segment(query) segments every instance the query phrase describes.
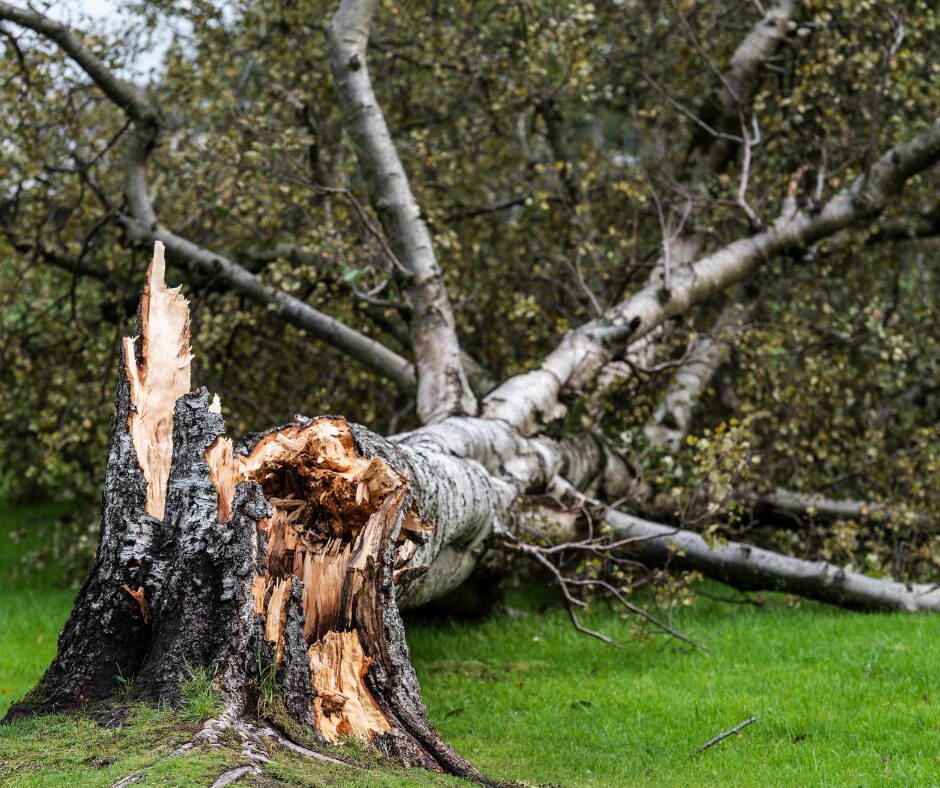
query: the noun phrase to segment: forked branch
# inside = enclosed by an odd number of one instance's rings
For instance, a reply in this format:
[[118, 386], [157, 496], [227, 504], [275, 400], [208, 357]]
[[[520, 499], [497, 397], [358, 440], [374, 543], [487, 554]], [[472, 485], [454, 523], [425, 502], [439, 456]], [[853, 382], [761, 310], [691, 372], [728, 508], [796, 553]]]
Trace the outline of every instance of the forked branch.
[[138, 87], [118, 77], [67, 27], [37, 12], [0, 2], [0, 17], [32, 30], [56, 43], [132, 121], [132, 131], [126, 163], [126, 197], [131, 213], [120, 218], [130, 239], [143, 243], [162, 242], [173, 254], [171, 260], [187, 263], [194, 270], [223, 284], [260, 305], [275, 307], [286, 321], [327, 342], [406, 391], [415, 391], [416, 381], [412, 364], [376, 340], [327, 315], [285, 291], [267, 286], [254, 274], [230, 259], [178, 235], [160, 223], [152, 202], [147, 179], [147, 162], [160, 133], [159, 111]]
[[562, 391], [581, 391], [592, 382], [604, 364], [623, 352], [628, 345], [670, 318], [684, 313], [694, 305], [706, 301], [741, 280], [766, 261], [782, 254], [799, 252], [850, 227], [870, 227], [911, 177], [933, 165], [940, 157], [940, 121], [935, 121], [926, 131], [886, 152], [873, 166], [867, 178], [859, 177], [848, 191], [832, 198], [816, 213], [801, 212], [788, 205], [772, 226], [754, 235], [733, 242], [674, 273], [671, 290], [666, 297], [659, 283], [648, 285], [607, 312], [604, 319], [592, 321], [569, 333], [535, 370], [510, 378], [486, 398], [484, 415], [504, 421], [531, 435], [543, 422], [559, 417]]

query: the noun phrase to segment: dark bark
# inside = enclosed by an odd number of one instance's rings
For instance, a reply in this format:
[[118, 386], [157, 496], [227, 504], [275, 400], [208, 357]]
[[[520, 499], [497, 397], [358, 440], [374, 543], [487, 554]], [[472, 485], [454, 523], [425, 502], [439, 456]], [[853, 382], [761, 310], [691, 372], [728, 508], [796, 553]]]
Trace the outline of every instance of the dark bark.
[[[334, 742], [351, 735], [406, 763], [479, 780], [484, 778], [441, 739], [428, 721], [396, 604], [396, 570], [423, 540], [428, 526], [417, 513], [405, 452], [364, 429], [331, 417], [301, 421], [262, 436], [247, 455], [233, 456], [219, 405], [205, 389], [179, 397], [174, 406], [165, 399], [166, 370], [190, 363], [185, 301], [171, 326], [158, 320], [180, 305], [179, 296], [148, 278], [134, 357], [121, 366], [103, 503], [101, 539], [96, 559], [60, 637], [58, 655], [35, 689], [8, 712], [7, 720], [36, 713], [63, 712], [104, 703], [180, 701], [184, 683], [198, 672], [212, 677], [229, 718], [246, 718], [280, 709], [319, 740]], [[172, 408], [172, 445], [160, 438], [162, 424]], [[135, 678], [130, 696], [116, 694], [129, 677]], [[267, 708], [262, 701], [272, 694], [282, 701]], [[173, 352], [157, 352], [156, 342], [167, 342]], [[153, 489], [163, 479], [165, 495]]]
[[60, 636], [57, 657], [35, 688], [20, 702], [13, 705], [6, 716], [7, 721], [31, 713], [52, 712], [103, 699], [116, 689], [118, 672], [130, 676], [139, 668], [144, 656], [150, 628], [142, 617], [139, 605], [122, 587], [137, 589], [142, 586], [143, 573], [137, 561], [147, 553], [157, 522], [145, 512], [146, 483], [141, 474], [134, 449], [126, 427], [130, 410], [129, 384], [126, 376], [121, 375], [118, 382], [102, 504], [100, 540], [92, 568], [78, 595], [75, 606]]

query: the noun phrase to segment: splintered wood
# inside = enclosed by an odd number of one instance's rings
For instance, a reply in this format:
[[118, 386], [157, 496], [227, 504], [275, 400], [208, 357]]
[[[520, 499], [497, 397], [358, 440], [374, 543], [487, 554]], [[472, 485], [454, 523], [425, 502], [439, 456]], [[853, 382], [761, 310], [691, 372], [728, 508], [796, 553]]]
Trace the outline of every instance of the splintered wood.
[[368, 742], [373, 734], [391, 730], [391, 724], [376, 704], [363, 680], [372, 659], [364, 654], [358, 633], [354, 631], [331, 631], [311, 646], [308, 652], [312, 681], [318, 692], [314, 705], [318, 728], [327, 740], [334, 742], [343, 736], [352, 736]]
[[[323, 418], [273, 431], [260, 440], [248, 457], [234, 455], [231, 439], [219, 436], [204, 451], [210, 479], [218, 495], [217, 519], [221, 524], [230, 522], [238, 483], [250, 480], [259, 483], [272, 508], [272, 515], [258, 524], [267, 534], [266, 569], [252, 584], [255, 612], [264, 619], [265, 637], [274, 645], [277, 664], [283, 658], [293, 584], [302, 583], [303, 634], [306, 643], [318, 730], [329, 740], [348, 735], [367, 741], [392, 729], [392, 724], [369, 690], [370, 670], [382, 656], [385, 642], [382, 630], [383, 578], [390, 572], [396, 581], [429, 528], [407, 502], [407, 483], [382, 457], [361, 457], [349, 426], [342, 419]], [[124, 347], [131, 405], [128, 428], [147, 487], [146, 511], [160, 520], [164, 515], [167, 483], [173, 456], [173, 423], [176, 401], [191, 390], [188, 301], [164, 283], [163, 245], [157, 242], [141, 302], [140, 340], [126, 339]], [[122, 588], [138, 603], [145, 622], [151, 613], [143, 589]], [[222, 415], [217, 395], [207, 410]], [[392, 551], [384, 549], [395, 532], [398, 540]]]
[[[283, 634], [285, 622], [285, 611], [293, 582], [289, 579], [284, 580], [278, 579], [274, 583], [267, 606], [267, 613], [265, 625], [265, 637], [276, 645], [276, 662], [280, 663], [283, 650]], [[264, 614], [263, 607], [258, 614]]]
[[190, 367], [191, 361], [188, 301], [181, 295], [178, 288], [168, 288], [164, 282], [165, 268], [163, 243], [157, 242], [148, 272], [141, 303], [140, 328], [140, 359], [138, 364], [134, 338], [124, 338], [126, 370], [130, 386], [130, 400], [133, 407], [128, 418], [128, 428], [142, 472], [147, 482], [146, 511], [157, 519], [163, 519], [167, 484], [172, 458], [173, 417], [176, 400], [190, 391]]
[[[173, 444], [177, 402], [192, 388], [188, 301], [165, 284], [164, 248], [157, 242], [141, 301], [138, 338], [126, 338], [123, 345], [127, 390], [119, 390], [118, 406], [128, 410], [126, 433], [114, 436], [124, 444], [130, 439], [146, 487], [145, 512], [189, 530], [196, 519], [208, 516], [218, 521], [206, 532], [230, 547], [223, 559], [239, 562], [236, 567], [221, 567], [218, 555], [207, 552], [206, 576], [238, 589], [236, 612], [257, 616], [248, 628], [238, 627], [239, 646], [253, 652], [244, 658], [274, 667], [286, 713], [296, 721], [313, 726], [329, 742], [349, 735], [422, 766], [469, 773], [469, 767], [447, 749], [426, 722], [395, 602], [395, 583], [408, 570], [431, 528], [417, 513], [407, 474], [401, 474], [382, 456], [363, 456], [357, 439], [380, 455], [396, 456], [380, 440], [335, 417], [304, 420], [264, 435], [247, 456], [234, 453], [232, 440], [223, 435], [222, 404], [216, 395], [209, 405], [204, 391], [186, 400]], [[202, 628], [181, 626], [175, 599], [151, 609], [151, 600], [166, 600], [158, 588], [120, 580], [116, 592], [151, 629], [151, 640], [169, 653], [176, 637]], [[201, 571], [176, 584], [202, 560], [199, 545], [191, 557], [186, 532], [170, 555], [184, 558], [177, 574], [157, 578], [168, 588], [180, 587], [179, 602], [202, 601], [203, 579]], [[179, 469], [186, 492], [166, 503], [171, 467]], [[249, 598], [241, 596], [244, 566], [253, 566]], [[240, 661], [232, 669], [242, 677], [247, 693], [252, 683]], [[205, 608], [228, 616], [230, 596], [220, 597], [225, 606]], [[259, 486], [270, 509], [258, 511], [259, 497], [252, 484]], [[231, 556], [231, 549], [246, 549], [249, 555]], [[204, 606], [193, 608], [202, 623]], [[163, 678], [149, 677], [162, 687]], [[140, 523], [142, 511], [131, 514]]]
[[217, 441], [207, 450], [206, 458], [220, 499], [220, 520], [231, 515], [231, 499], [238, 481], [250, 479], [260, 484], [272, 508], [272, 515], [259, 525], [267, 534], [266, 574], [255, 579], [252, 589], [256, 612], [265, 618], [265, 637], [275, 645], [278, 663], [283, 652], [286, 607], [294, 577], [302, 583], [303, 628], [315, 697], [313, 709], [320, 732], [331, 742], [348, 735], [366, 741], [391, 729], [391, 724], [369, 691], [366, 680], [381, 633], [376, 625], [382, 551], [390, 523], [402, 519], [394, 566], [388, 567], [396, 576], [417, 548], [415, 540], [430, 529], [412, 509], [402, 512], [406, 482], [380, 457], [361, 457], [348, 426], [341, 419], [321, 418], [303, 425], [294, 425], [264, 436], [248, 457], [235, 457]]
[[[238, 477], [232, 442], [230, 438], [220, 436], [215, 439], [206, 451], [206, 458], [209, 468], [210, 478], [219, 495], [218, 518], [219, 522], [227, 522], [231, 516], [231, 509]], [[221, 402], [217, 393], [208, 408], [210, 412], [221, 414]]]

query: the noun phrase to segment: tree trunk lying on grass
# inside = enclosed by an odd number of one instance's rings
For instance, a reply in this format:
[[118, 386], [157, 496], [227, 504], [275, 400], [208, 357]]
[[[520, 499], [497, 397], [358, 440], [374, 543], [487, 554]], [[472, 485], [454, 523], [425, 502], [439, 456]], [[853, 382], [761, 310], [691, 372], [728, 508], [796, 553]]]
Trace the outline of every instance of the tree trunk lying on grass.
[[[350, 735], [410, 764], [482, 780], [473, 767], [446, 745], [428, 723], [405, 640], [398, 607], [421, 604], [457, 588], [478, 562], [492, 533], [509, 534], [514, 503], [522, 493], [591, 489], [616, 496], [630, 483], [624, 464], [591, 436], [524, 438], [504, 421], [455, 417], [388, 440], [337, 417], [306, 418], [234, 446], [224, 432], [220, 401], [203, 389], [191, 393], [188, 304], [181, 294], [165, 286], [162, 245], [157, 244], [141, 303], [138, 338], [124, 341], [103, 500], [101, 537], [96, 560], [60, 638], [58, 655], [37, 686], [7, 717], [71, 709], [106, 700], [117, 690], [120, 677], [135, 676], [133, 696], [141, 700], [179, 699], [182, 684], [199, 669], [211, 672], [232, 716], [256, 715], [264, 684], [272, 674], [286, 713], [328, 743]], [[693, 569], [741, 587], [778, 589], [864, 609], [926, 610], [940, 608], [940, 590], [912, 588], [734, 543], [712, 548], [698, 535], [608, 510], [605, 520], [624, 549], [648, 562]]]
[[[232, 257], [198, 245], [160, 222], [147, 178], [150, 156], [164, 138], [163, 114], [145, 92], [112, 73], [72, 30], [35, 11], [0, 2], [0, 17], [56, 43], [128, 119], [129, 142], [124, 163], [126, 212], [117, 217], [130, 244], [157, 243], [140, 311], [139, 337], [123, 345], [97, 558], [60, 638], [58, 656], [37, 687], [9, 715], [78, 708], [108, 699], [128, 675], [138, 700], [179, 699], [183, 682], [200, 669], [213, 674], [230, 718], [251, 718], [274, 694], [289, 716], [327, 742], [352, 736], [411, 763], [479, 779], [479, 774], [437, 737], [426, 718], [397, 611], [440, 598], [465, 581], [492, 544], [518, 545], [520, 498], [536, 495], [567, 499], [574, 509], [587, 501], [621, 501], [635, 484], [625, 462], [593, 434], [573, 432], [558, 440], [546, 433], [563, 422], [568, 407], [595, 386], [599, 372], [666, 324], [741, 282], [773, 258], [810, 253], [816, 245], [872, 229], [911, 178], [940, 160], [940, 120], [884, 153], [844, 191], [801, 209], [795, 175], [776, 219], [733, 241], [712, 249], [700, 228], [669, 244], [644, 286], [564, 336], [554, 350], [477, 401], [468, 383], [452, 307], [433, 242], [369, 80], [366, 49], [376, 0], [343, 0], [328, 30], [334, 86], [389, 253], [407, 272], [414, 362], [260, 278]], [[306, 330], [410, 393], [425, 427], [386, 439], [337, 417], [306, 418], [236, 446], [223, 433], [222, 407], [205, 389], [191, 393], [187, 304], [163, 283], [163, 242], [179, 265], [274, 311], [276, 318]], [[939, 591], [870, 578], [821, 562], [806, 561], [736, 543], [710, 545], [698, 534], [605, 509], [606, 544], [651, 563], [690, 569], [745, 588], [780, 590], [863, 609], [937, 610]], [[802, 4], [781, 0], [762, 17], [739, 46], [715, 96], [714, 128], [734, 130], [745, 119], [764, 66], [791, 31]], [[684, 178], [691, 194], [724, 169], [748, 135], [739, 142], [724, 132], [693, 146]], [[661, 414], [664, 437], [689, 428], [692, 407], [724, 352], [714, 347]], [[545, 559], [550, 550], [579, 549], [598, 540], [578, 533], [578, 544], [521, 551]]]

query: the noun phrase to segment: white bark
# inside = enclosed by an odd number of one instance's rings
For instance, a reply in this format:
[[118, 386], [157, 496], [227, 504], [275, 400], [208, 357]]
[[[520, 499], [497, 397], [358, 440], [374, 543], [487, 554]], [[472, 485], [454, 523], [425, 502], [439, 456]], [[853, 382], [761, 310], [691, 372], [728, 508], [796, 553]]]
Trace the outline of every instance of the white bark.
[[457, 588], [469, 575], [487, 548], [487, 539], [496, 532], [513, 530], [513, 507], [519, 496], [551, 491], [562, 477], [572, 476], [579, 485], [618, 497], [631, 482], [623, 462], [592, 437], [582, 436], [557, 442], [546, 437], [524, 438], [506, 424], [477, 418], [454, 417], [390, 439], [408, 470], [421, 514], [436, 526], [434, 532], [408, 563], [399, 591], [399, 604], [405, 607], [417, 606]]
[[[673, 272], [668, 292], [655, 280], [598, 319], [568, 334], [535, 370], [507, 380], [487, 397], [484, 418], [442, 415], [471, 409], [450, 310], [427, 230], [419, 214], [368, 79], [364, 55], [374, 0], [344, 0], [331, 31], [335, 75], [373, 198], [398, 251], [414, 273], [415, 343], [419, 359], [419, 412], [430, 425], [386, 441], [361, 433], [362, 450], [387, 454], [408, 473], [421, 513], [435, 525], [434, 535], [404, 564], [399, 597], [404, 605], [418, 604], [458, 586], [473, 568], [495, 528], [510, 528], [513, 504], [520, 495], [564, 489], [566, 484], [608, 492], [630, 485], [622, 464], [593, 441], [575, 437], [558, 442], [535, 433], [563, 413], [561, 394], [580, 391], [593, 380], [602, 366], [653, 329], [742, 279], [764, 261], [782, 253], [806, 249], [824, 237], [873, 221], [910, 177], [940, 159], [940, 123], [890, 151], [846, 193], [833, 198], [815, 215], [788, 209], [771, 228], [723, 247]], [[612, 511], [606, 520], [621, 538], [642, 537], [632, 548], [641, 558], [699, 570], [709, 576], [747, 587], [773, 587], [837, 603], [908, 610], [937, 608], [940, 592], [865, 577], [818, 562], [808, 562], [733, 543], [712, 548], [695, 533], [675, 530]], [[181, 238], [159, 224], [148, 195], [145, 166], [157, 132], [150, 114], [142, 113], [129, 163], [127, 193], [133, 215], [126, 224], [137, 237], [162, 240], [171, 260], [177, 256], [260, 302], [276, 304], [288, 319], [304, 325], [361, 360], [406, 383], [408, 363], [286, 294], [266, 291], [250, 272]], [[59, 41], [109, 96], [136, 118], [148, 107], [135, 92], [100, 75], [101, 65], [59, 30], [0, 3], [0, 17], [21, 22]]]
[[654, 523], [620, 512], [609, 512], [605, 519], [616, 539], [636, 539], [627, 550], [642, 561], [683, 570], [694, 570], [743, 590], [773, 590], [786, 592], [846, 607], [868, 610], [894, 610], [904, 612], [940, 612], [940, 588], [935, 584], [907, 585], [899, 582], [871, 577], [821, 561], [807, 561], [737, 542], [709, 544], [699, 534]]
[[742, 279], [767, 260], [781, 254], [807, 249], [817, 242], [847, 228], [872, 223], [910, 177], [932, 165], [940, 156], [940, 121], [936, 121], [928, 129], [907, 142], [897, 145], [874, 164], [867, 178], [860, 176], [848, 191], [832, 198], [817, 214], [788, 210], [768, 229], [732, 243], [701, 258], [688, 267], [674, 273], [669, 294], [664, 292], [661, 283], [652, 283], [607, 312], [603, 320], [595, 320], [567, 334], [557, 348], [550, 353], [535, 370], [507, 380], [484, 400], [484, 417], [503, 420], [528, 435], [537, 431], [541, 424], [560, 417], [564, 411], [559, 399], [564, 389], [579, 391], [592, 381], [603, 366], [632, 342], [648, 333], [665, 320], [686, 312], [691, 306], [703, 302]]
[[721, 312], [711, 333], [697, 336], [688, 351], [687, 358], [677, 369], [662, 403], [656, 410], [643, 431], [652, 443], [670, 451], [678, 451], [689, 432], [695, 408], [701, 396], [729, 354], [731, 337], [748, 318], [747, 310], [737, 304], [732, 304]]
[[262, 306], [272, 306], [284, 320], [326, 342], [394, 383], [405, 391], [416, 391], [415, 371], [412, 364], [380, 342], [327, 315], [289, 293], [266, 285], [255, 275], [225, 256], [203, 248], [180, 236], [160, 223], [154, 211], [147, 189], [145, 156], [128, 162], [126, 193], [132, 214], [124, 222], [128, 237], [138, 241], [161, 241], [171, 253], [169, 260], [177, 265], [185, 265], [214, 279]]
[[710, 175], [721, 170], [732, 156], [740, 143], [734, 137], [742, 133], [742, 125], [750, 108], [751, 101], [758, 86], [764, 65], [778, 50], [801, 9], [801, 0], [782, 0], [764, 14], [758, 23], [736, 49], [729, 68], [723, 75], [715, 92], [716, 117], [708, 118], [716, 133], [709, 134], [707, 144], [694, 146], [690, 154], [690, 165], [688, 169], [688, 182], [697, 184]]
[[431, 236], [413, 193], [384, 116], [374, 93], [367, 63], [367, 49], [371, 23], [377, 4], [376, 0], [343, 0], [328, 29], [331, 68], [349, 135], [352, 139], [374, 208], [379, 216], [393, 251], [412, 276], [408, 290], [412, 306], [412, 338], [418, 373], [417, 409], [422, 422], [431, 423], [454, 414], [475, 415], [477, 404], [463, 367], [455, 321], [442, 270], [435, 255]]

